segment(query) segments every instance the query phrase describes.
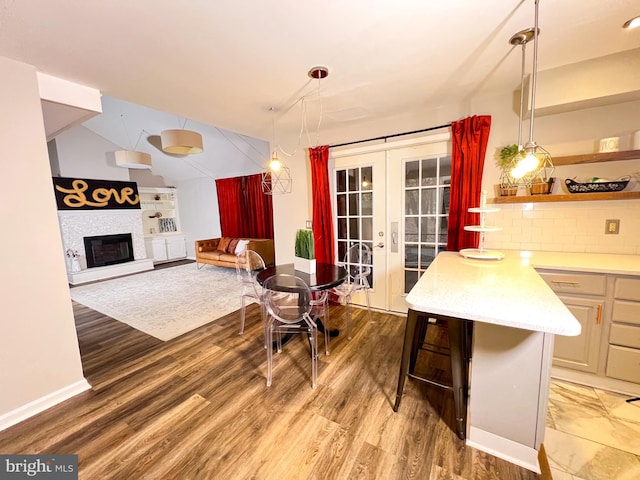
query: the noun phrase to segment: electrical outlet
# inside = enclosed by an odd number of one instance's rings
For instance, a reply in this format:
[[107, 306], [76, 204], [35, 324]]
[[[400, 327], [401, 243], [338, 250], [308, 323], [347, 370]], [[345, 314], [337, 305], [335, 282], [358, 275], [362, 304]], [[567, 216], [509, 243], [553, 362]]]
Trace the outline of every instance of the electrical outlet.
[[306, 229], [312, 229], [312, 220], [306, 220]]
[[619, 233], [620, 221], [619, 219], [607, 219], [605, 223], [605, 234], [617, 234]]

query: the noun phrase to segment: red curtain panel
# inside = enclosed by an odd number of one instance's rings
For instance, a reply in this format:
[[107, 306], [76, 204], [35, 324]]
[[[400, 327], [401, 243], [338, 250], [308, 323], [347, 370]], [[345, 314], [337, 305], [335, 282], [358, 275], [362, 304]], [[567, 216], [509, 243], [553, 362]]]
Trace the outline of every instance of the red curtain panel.
[[320, 146], [313, 148], [309, 148], [309, 153], [312, 177], [311, 181], [312, 191], [312, 202], [313, 212], [312, 216], [316, 261], [320, 263], [334, 263], [335, 257], [332, 207], [328, 168], [329, 146]]
[[221, 230], [222, 237], [241, 238], [274, 238], [272, 198], [262, 192], [262, 174], [256, 174], [247, 176], [222, 179], [217, 179], [216, 182]]
[[247, 224], [247, 230], [244, 236], [251, 238], [274, 238], [273, 217], [272, 196], [262, 192], [262, 174], [256, 174], [244, 177], [244, 195], [246, 208]]
[[468, 213], [468, 209], [472, 207], [478, 207], [480, 202], [482, 177], [484, 163], [491, 123], [491, 116], [486, 115], [468, 117], [451, 124], [452, 142], [452, 163], [447, 250], [452, 251], [458, 251], [465, 248], [478, 248], [478, 233], [464, 231], [464, 225], [473, 225], [477, 223], [477, 214]]
[[244, 202], [242, 196], [242, 181], [241, 177], [233, 177], [235, 178], [216, 179], [216, 185], [221, 231], [221, 236], [226, 237], [241, 237], [243, 225]]

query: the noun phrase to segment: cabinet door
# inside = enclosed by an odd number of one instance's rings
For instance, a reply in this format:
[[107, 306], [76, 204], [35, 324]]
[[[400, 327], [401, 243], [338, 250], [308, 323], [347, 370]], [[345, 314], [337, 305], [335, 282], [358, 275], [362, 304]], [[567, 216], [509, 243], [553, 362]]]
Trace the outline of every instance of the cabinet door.
[[165, 240], [161, 238], [149, 238], [145, 240], [147, 256], [153, 258], [154, 262], [157, 262], [167, 260], [167, 250]]
[[168, 259], [173, 259], [182, 258], [186, 257], [186, 248], [185, 237], [181, 236], [176, 237], [171, 237], [166, 239], [166, 247]]
[[562, 296], [559, 297], [580, 323], [582, 328], [581, 335], [572, 337], [556, 335], [554, 341], [553, 365], [595, 374], [598, 365], [600, 342], [602, 331], [602, 309], [603, 301], [595, 299]]

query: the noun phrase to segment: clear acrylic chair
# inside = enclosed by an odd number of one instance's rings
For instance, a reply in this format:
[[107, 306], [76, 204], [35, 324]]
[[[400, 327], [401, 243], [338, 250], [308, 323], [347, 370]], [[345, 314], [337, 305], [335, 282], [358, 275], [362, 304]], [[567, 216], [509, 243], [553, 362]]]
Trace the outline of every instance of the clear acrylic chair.
[[346, 306], [347, 335], [350, 340], [351, 336], [351, 299], [357, 292], [364, 291], [366, 298], [369, 319], [371, 322], [371, 310], [369, 292], [370, 286], [368, 277], [371, 273], [371, 266], [372, 260], [370, 247], [363, 243], [356, 243], [349, 248], [345, 255], [343, 265], [348, 272], [348, 276], [344, 283], [331, 289], [331, 293], [338, 297], [339, 301]]
[[312, 317], [311, 292], [306, 283], [300, 278], [293, 275], [283, 274], [278, 274], [267, 279], [263, 284], [264, 292], [263, 297], [267, 313], [266, 325], [267, 339], [267, 386], [271, 386], [272, 380], [273, 354], [273, 343], [275, 334], [277, 353], [282, 352], [282, 333], [304, 333], [309, 340], [312, 371], [312, 388], [316, 388], [318, 354], [317, 341], [317, 326]]
[[242, 288], [241, 299], [242, 299], [241, 316], [241, 321], [239, 333], [241, 335], [244, 331], [245, 322], [246, 300], [247, 298], [255, 300], [259, 303], [261, 310], [261, 315], [264, 326], [265, 315], [264, 304], [262, 299], [263, 293], [263, 289], [256, 280], [256, 276], [260, 271], [266, 269], [264, 259], [256, 252], [248, 249], [243, 252], [239, 253], [236, 258], [236, 269], [237, 277], [241, 284]]
[[317, 319], [322, 319], [322, 325], [324, 330], [325, 348], [325, 354], [330, 355], [330, 330], [329, 299], [328, 290], [322, 291], [312, 291], [311, 306], [312, 306], [311, 315], [317, 324]]

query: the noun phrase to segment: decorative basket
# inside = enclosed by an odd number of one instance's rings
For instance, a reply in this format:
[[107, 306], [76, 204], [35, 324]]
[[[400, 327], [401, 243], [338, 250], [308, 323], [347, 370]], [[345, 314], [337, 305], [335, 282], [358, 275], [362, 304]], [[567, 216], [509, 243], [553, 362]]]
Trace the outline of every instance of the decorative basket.
[[580, 183], [570, 179], [565, 179], [565, 183], [569, 192], [572, 193], [583, 193], [606, 192], [613, 192], [622, 191], [628, 184], [631, 178], [627, 176], [615, 181], [603, 182]]

